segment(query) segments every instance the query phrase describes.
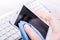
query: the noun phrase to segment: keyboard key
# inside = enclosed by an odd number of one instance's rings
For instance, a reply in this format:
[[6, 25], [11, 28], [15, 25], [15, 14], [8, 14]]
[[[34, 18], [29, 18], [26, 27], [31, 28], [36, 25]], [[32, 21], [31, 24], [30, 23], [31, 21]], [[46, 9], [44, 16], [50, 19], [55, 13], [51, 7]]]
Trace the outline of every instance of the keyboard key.
[[3, 40], [14, 40], [12, 36], [10, 37]]
[[5, 35], [6, 31], [5, 30], [1, 30], [3, 31], [0, 31], [0, 36], [1, 36]]
[[7, 37], [8, 37], [14, 34], [15, 33], [17, 33], [13, 30], [10, 30], [10, 31], [6, 33]]
[[20, 39], [21, 38], [16, 32], [13, 36], [14, 40]]
[[12, 27], [10, 28], [9, 26], [5, 28], [5, 31], [8, 32], [12, 29], [14, 29]]
[[2, 37], [0, 37], [0, 40], [3, 40], [8, 37], [6, 35], [2, 35]]

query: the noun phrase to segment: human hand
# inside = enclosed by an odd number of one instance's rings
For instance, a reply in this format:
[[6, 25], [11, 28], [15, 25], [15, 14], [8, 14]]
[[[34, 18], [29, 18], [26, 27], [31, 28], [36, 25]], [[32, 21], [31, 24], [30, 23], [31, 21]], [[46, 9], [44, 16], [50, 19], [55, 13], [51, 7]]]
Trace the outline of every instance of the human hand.
[[28, 25], [24, 25], [24, 28], [26, 32], [30, 38], [32, 40], [41, 40], [41, 39], [37, 33]]
[[[44, 21], [47, 25], [49, 25], [50, 28], [51, 26], [52, 32], [49, 37], [49, 40], [58, 40], [60, 37], [60, 30], [59, 32], [60, 28], [60, 22], [56, 16], [50, 13], [46, 13], [38, 11], [34, 11], [34, 14], [39, 18]], [[28, 28], [28, 26], [26, 29], [26, 25], [24, 28], [25, 30], [32, 40], [34, 39], [36, 40], [37, 38], [39, 40], [40, 39], [41, 40], [41, 38], [39, 38], [39, 36], [34, 32], [32, 28]], [[30, 31], [31, 31], [31, 32], [30, 33]], [[36, 38], [36, 39], [35, 39], [35, 38]]]
[[52, 31], [49, 37], [49, 40], [56, 40], [60, 39], [60, 20], [57, 19], [59, 18], [55, 17], [57, 16], [51, 13], [47, 13], [38, 11], [34, 11], [34, 13], [37, 17], [41, 19], [48, 25], [49, 25], [49, 26], [52, 30]]
[[[50, 38], [48, 35], [49, 39], [50, 40], [56, 40], [60, 39], [60, 22], [56, 16], [51, 13], [48, 13], [37, 11], [38, 10], [34, 11], [34, 14], [39, 18], [44, 21], [48, 26], [49, 24], [49, 28], [50, 26], [52, 30], [51, 36], [50, 34]], [[36, 39], [40, 39], [42, 38], [38, 38], [40, 37], [34, 32], [32, 28], [28, 27], [26, 27], [28, 28], [24, 27], [25, 30], [32, 40], [36, 38]]]

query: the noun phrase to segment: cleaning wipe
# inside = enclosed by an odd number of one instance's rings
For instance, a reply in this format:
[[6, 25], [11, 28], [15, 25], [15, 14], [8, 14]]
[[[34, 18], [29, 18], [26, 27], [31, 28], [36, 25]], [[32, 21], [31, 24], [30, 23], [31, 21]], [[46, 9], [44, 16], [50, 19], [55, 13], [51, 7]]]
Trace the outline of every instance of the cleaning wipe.
[[18, 23], [20, 30], [21, 34], [23, 38], [23, 40], [30, 40], [30, 39], [26, 33], [24, 29], [24, 25], [28, 24], [26, 25], [28, 25], [40, 36], [41, 40], [45, 40], [44, 39], [42, 35], [35, 27], [28, 23], [24, 21], [20, 21], [20, 23]]

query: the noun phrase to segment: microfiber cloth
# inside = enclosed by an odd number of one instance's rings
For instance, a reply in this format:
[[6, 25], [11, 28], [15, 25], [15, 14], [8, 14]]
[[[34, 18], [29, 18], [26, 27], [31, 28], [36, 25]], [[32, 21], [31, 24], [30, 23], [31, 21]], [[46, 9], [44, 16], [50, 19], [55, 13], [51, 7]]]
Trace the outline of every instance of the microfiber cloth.
[[40, 36], [41, 40], [45, 40], [42, 35], [35, 27], [28, 23], [24, 21], [20, 21], [20, 23], [18, 23], [19, 28], [22, 36], [23, 40], [30, 40], [30, 39], [26, 33], [24, 29], [24, 25], [27, 24], [28, 25]]

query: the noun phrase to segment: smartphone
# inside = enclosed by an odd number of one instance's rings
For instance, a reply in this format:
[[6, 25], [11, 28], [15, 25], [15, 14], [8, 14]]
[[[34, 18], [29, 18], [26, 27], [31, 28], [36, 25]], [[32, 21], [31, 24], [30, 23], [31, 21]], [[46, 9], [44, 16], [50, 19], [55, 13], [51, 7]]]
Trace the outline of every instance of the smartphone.
[[18, 24], [20, 21], [25, 21], [31, 24], [41, 33], [44, 38], [46, 38], [49, 26], [40, 19], [30, 10], [25, 6], [23, 6], [15, 22], [15, 24], [18, 28], [19, 27]]

